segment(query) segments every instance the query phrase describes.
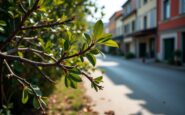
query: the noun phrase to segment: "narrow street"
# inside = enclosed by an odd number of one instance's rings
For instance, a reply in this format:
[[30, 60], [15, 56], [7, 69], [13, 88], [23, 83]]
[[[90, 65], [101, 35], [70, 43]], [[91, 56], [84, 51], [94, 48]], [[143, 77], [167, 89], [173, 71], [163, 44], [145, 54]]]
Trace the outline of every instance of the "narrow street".
[[[97, 111], [102, 115], [105, 112], [110, 110], [114, 111], [116, 115], [151, 115], [155, 114], [160, 115], [185, 115], [185, 72], [176, 70], [159, 67], [148, 64], [144, 64], [125, 60], [119, 57], [106, 56], [106, 59], [98, 58], [97, 62], [98, 68], [105, 70], [106, 72], [104, 76], [104, 81], [103, 85], [105, 90], [97, 92], [90, 88], [89, 81], [85, 82], [85, 86], [87, 90], [87, 95], [91, 97], [94, 105], [93, 109]], [[93, 76], [101, 75], [101, 72], [93, 72]]]

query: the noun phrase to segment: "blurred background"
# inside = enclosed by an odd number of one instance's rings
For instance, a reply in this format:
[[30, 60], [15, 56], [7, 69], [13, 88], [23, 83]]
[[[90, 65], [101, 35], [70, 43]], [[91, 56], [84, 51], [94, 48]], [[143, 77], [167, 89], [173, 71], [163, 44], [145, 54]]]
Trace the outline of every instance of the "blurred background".
[[[37, 99], [41, 99], [46, 109], [45, 114], [51, 115], [185, 115], [185, 0], [39, 0], [8, 0], [0, 0], [0, 47], [4, 48], [0, 53], [0, 105], [0, 115], [40, 115], [44, 114], [39, 108]], [[55, 67], [49, 68], [41, 67], [36, 64], [37, 70], [29, 64], [20, 61], [24, 58], [40, 62], [47, 62], [57, 64], [47, 58], [40, 56], [44, 51], [57, 59], [62, 59], [61, 64], [67, 65], [67, 69]], [[16, 75], [20, 76], [31, 83], [39, 93], [39, 96], [34, 97], [27, 86], [21, 85], [15, 79], [11, 79], [12, 74], [7, 70], [12, 68]], [[108, 38], [111, 36], [105, 32], [113, 35], [108, 41], [112, 41], [113, 46], [118, 46], [114, 41], [118, 42], [119, 48], [109, 47], [100, 44], [107, 42], [96, 38], [93, 34], [96, 33]], [[15, 49], [16, 53], [10, 55], [19, 57], [11, 59], [7, 59], [7, 63], [11, 65], [7, 68], [3, 62], [7, 54], [6, 51]], [[40, 54], [30, 54], [30, 52], [18, 52], [17, 49], [22, 47], [38, 49]], [[43, 77], [46, 73], [56, 83], [52, 84]], [[95, 30], [102, 30], [102, 22], [97, 20], [103, 20], [104, 26], [105, 33], [101, 32]], [[4, 41], [8, 41], [8, 36], [14, 40], [6, 45]], [[97, 91], [92, 88], [101, 88], [98, 83], [104, 87], [103, 90]], [[70, 74], [76, 74], [76, 80], [72, 80]], [[89, 75], [82, 74], [81, 70]], [[84, 81], [78, 84], [76, 82]], [[65, 88], [70, 85], [70, 88]]]
[[[117, 41], [119, 48], [114, 48], [102, 46], [102, 50], [107, 55], [104, 57], [98, 57], [98, 67], [101, 71], [105, 72], [104, 77], [104, 90], [97, 93], [94, 92], [89, 88], [86, 93], [92, 98], [92, 102], [97, 105], [93, 108], [101, 114], [132, 115], [155, 115], [153, 114], [162, 115], [185, 115], [185, 90], [184, 92], [185, 84], [185, 8], [185, 0], [116, 0], [98, 0], [97, 2], [98, 6], [104, 6], [103, 13], [106, 15], [102, 18], [105, 24], [105, 30], [113, 35], [112, 39]], [[94, 20], [90, 17], [88, 17], [89, 22]], [[99, 75], [100, 73], [96, 72], [92, 74]]]

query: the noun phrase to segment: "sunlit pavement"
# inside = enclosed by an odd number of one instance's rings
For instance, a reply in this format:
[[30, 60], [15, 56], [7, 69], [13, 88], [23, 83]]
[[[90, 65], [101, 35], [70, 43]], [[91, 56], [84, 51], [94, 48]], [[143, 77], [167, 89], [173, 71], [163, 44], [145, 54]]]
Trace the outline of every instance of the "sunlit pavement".
[[[104, 75], [104, 80], [103, 87], [104, 85], [104, 90], [97, 93], [92, 89], [91, 89], [88, 81], [85, 81], [85, 86], [87, 90], [86, 94], [92, 98], [92, 104], [96, 105], [92, 108], [97, 111], [102, 115], [103, 115], [105, 111], [113, 110], [116, 115], [151, 115], [155, 114], [160, 115], [185, 115], [185, 72], [171, 69], [163, 68], [146, 64], [137, 63], [132, 61], [127, 61], [116, 57], [108, 56], [104, 59], [100, 57], [97, 62], [98, 67], [106, 71], [106, 75]], [[93, 76], [101, 75], [101, 72], [93, 72]]]

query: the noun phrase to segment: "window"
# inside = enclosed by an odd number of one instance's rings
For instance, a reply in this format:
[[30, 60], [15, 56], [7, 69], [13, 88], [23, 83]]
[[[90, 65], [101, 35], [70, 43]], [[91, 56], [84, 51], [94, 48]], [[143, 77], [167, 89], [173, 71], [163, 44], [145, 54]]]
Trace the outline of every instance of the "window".
[[170, 0], [164, 0], [163, 3], [163, 15], [164, 19], [166, 19], [170, 18]]
[[144, 16], [144, 29], [147, 29], [147, 16]]
[[141, 5], [141, 0], [136, 0], [137, 2], [137, 8], [139, 8], [143, 5]]
[[131, 11], [131, 6], [132, 5], [128, 4], [127, 9], [127, 13], [128, 15]]
[[181, 3], [181, 13], [185, 13], [185, 0], [181, 0], [180, 5]]
[[124, 30], [125, 34], [129, 34], [130, 32], [130, 23], [124, 26]]
[[155, 9], [151, 10], [151, 11], [149, 15], [150, 15], [150, 19], [149, 17], [150, 20], [149, 23], [150, 21], [150, 28], [156, 27], [156, 9]]
[[136, 31], [135, 30], [135, 21], [132, 21], [132, 32]]
[[124, 28], [125, 34], [129, 33], [128, 32], [128, 25], [125, 25]]
[[128, 33], [131, 33], [131, 23], [129, 23], [128, 26]]
[[146, 4], [148, 0], [144, 0], [144, 4]]
[[142, 25], [143, 17], [139, 16], [140, 17], [137, 17], [135, 24], [136, 22], [135, 27], [136, 25], [136, 30], [139, 31], [142, 29]]

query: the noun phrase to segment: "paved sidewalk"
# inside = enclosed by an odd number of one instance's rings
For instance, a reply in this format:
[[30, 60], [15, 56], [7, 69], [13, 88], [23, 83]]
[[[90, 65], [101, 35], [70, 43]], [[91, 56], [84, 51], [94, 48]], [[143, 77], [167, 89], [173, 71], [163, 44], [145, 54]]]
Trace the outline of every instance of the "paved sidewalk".
[[[133, 100], [126, 96], [131, 93], [132, 93], [132, 90], [131, 90], [127, 87], [124, 85], [120, 85], [118, 86], [113, 83], [107, 76], [104, 76], [104, 83], [102, 84], [104, 87], [104, 89], [98, 92], [91, 88], [91, 86], [88, 80], [85, 80], [84, 85], [86, 89], [86, 95], [90, 97], [92, 101], [92, 105], [94, 105], [92, 108], [93, 110], [98, 112], [99, 114], [100, 115], [105, 115], [105, 112], [113, 111], [115, 114], [116, 115], [135, 115], [135, 113], [139, 112], [143, 114], [144, 115], [153, 115], [150, 112], [141, 106], [139, 105], [145, 104], [145, 102], [141, 100]], [[93, 73], [93, 76], [97, 76], [102, 75], [100, 71], [95, 71], [97, 72]]]

